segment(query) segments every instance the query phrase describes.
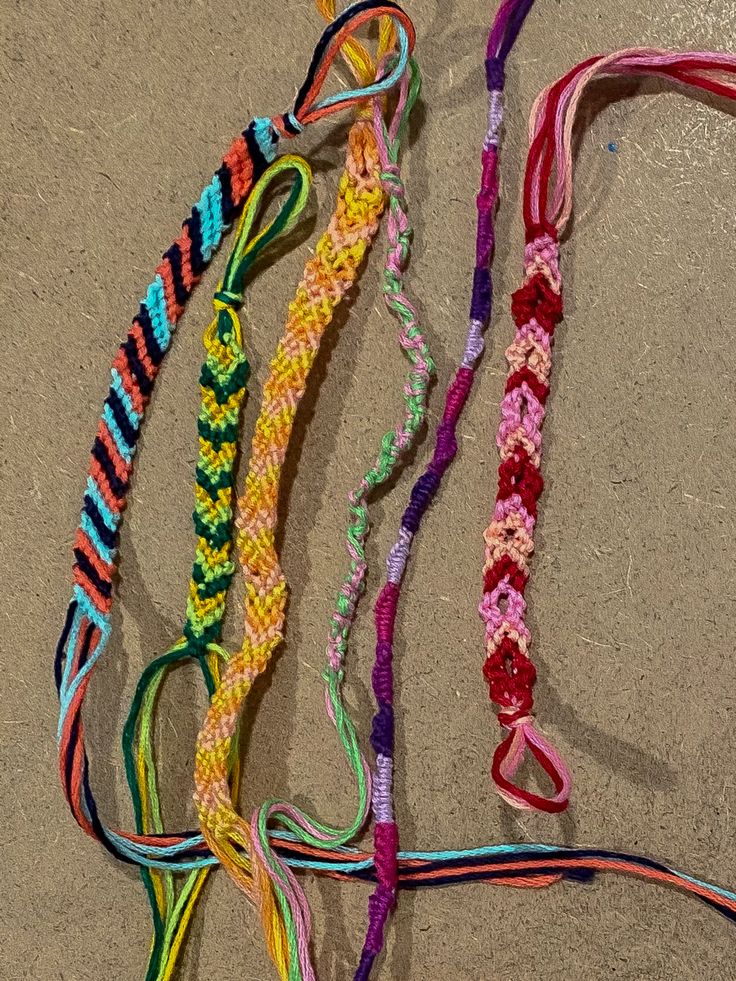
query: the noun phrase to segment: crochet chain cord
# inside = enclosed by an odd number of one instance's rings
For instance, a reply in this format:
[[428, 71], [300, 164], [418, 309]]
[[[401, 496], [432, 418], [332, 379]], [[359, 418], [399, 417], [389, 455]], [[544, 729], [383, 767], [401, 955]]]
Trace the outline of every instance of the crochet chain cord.
[[[730, 80], [736, 73], [736, 56], [707, 52], [674, 53], [650, 48], [637, 48], [587, 59], [539, 95], [530, 120], [530, 148], [524, 180], [524, 214], [526, 237], [523, 286], [513, 295], [511, 308], [517, 334], [506, 353], [509, 368], [497, 440], [500, 456], [497, 500], [490, 525], [485, 534], [484, 597], [479, 610], [486, 625], [486, 658], [484, 670], [492, 698], [500, 707], [499, 719], [507, 734], [493, 756], [492, 775], [502, 796], [516, 807], [553, 811], [566, 807], [571, 777], [562, 758], [536, 730], [532, 713], [535, 670], [529, 655], [531, 636], [525, 622], [527, 585], [539, 499], [543, 488], [541, 472], [541, 431], [548, 399], [554, 326], [562, 319], [562, 292], [558, 238], [570, 218], [572, 206], [572, 133], [578, 105], [592, 79], [622, 75], [651, 76], [698, 88], [734, 101], [736, 87]], [[557, 793], [546, 799], [514, 784], [514, 776], [527, 748], [552, 779]]]

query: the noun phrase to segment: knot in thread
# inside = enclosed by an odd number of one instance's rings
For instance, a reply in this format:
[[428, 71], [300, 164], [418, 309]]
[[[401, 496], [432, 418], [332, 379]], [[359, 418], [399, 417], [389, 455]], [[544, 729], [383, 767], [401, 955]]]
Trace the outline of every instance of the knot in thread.
[[213, 305], [216, 311], [230, 309], [234, 310], [242, 304], [244, 299], [243, 294], [221, 288], [214, 293], [213, 300]]
[[502, 709], [498, 715], [498, 720], [501, 726], [509, 730], [516, 730], [528, 724], [534, 724], [534, 716], [527, 711], [520, 710], [516, 711], [506, 711]]
[[296, 135], [303, 132], [304, 127], [297, 117], [293, 112], [287, 112], [284, 116], [284, 121], [290, 132]]
[[267, 163], [273, 162], [276, 156], [276, 152], [278, 144], [280, 138], [280, 134], [273, 120], [268, 117], [255, 117], [248, 128], [252, 135], [260, 152]]
[[380, 180], [385, 191], [392, 197], [403, 200], [405, 197], [405, 186], [401, 176], [400, 168], [396, 164], [388, 162], [383, 168], [380, 174]]
[[557, 242], [558, 238], [558, 231], [556, 225], [543, 217], [539, 222], [533, 223], [526, 228], [525, 236], [527, 244], [546, 236]]
[[503, 62], [496, 57], [490, 57], [485, 60], [486, 81], [489, 92], [496, 91], [502, 91], [505, 84], [505, 74]]
[[[273, 152], [275, 156], [276, 145], [281, 136], [285, 136], [291, 138], [298, 135], [303, 132], [304, 126], [293, 111], [288, 111], [273, 120], [269, 119], [267, 121], [275, 137], [273, 145]], [[273, 160], [273, 155], [268, 159]]]

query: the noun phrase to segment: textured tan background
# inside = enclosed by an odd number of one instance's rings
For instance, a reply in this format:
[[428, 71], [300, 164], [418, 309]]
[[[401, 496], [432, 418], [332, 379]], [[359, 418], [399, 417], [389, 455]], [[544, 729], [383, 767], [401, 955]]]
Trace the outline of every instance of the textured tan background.
[[[575, 842], [639, 850], [730, 886], [736, 885], [734, 750], [733, 543], [736, 486], [732, 316], [736, 133], [733, 118], [686, 96], [642, 94], [604, 109], [584, 136], [577, 173], [575, 235], [564, 254], [568, 317], [559, 332], [551, 416], [546, 429], [545, 492], [531, 595], [540, 718], [575, 770], [575, 803], [563, 819], [512, 815], [492, 792], [487, 770], [498, 731], [480, 673], [482, 630], [477, 614], [482, 540], [495, 482], [494, 438], [510, 322], [506, 309], [520, 269], [519, 193], [527, 113], [536, 91], [585, 55], [637, 43], [687, 47], [734, 46], [736, 23], [731, 2], [580, 3], [538, 0], [510, 63], [495, 313], [482, 373], [463, 422], [460, 455], [424, 527], [399, 625], [399, 810], [405, 846], [437, 848], [512, 839]], [[287, 108], [321, 25], [306, 1], [231, 4], [222, 0], [66, 4], [53, 0], [7, 0], [0, 14], [2, 305], [0, 400], [2, 455], [2, 886], [0, 905], [0, 975], [5, 979], [140, 979], [149, 926], [140, 882], [79, 832], [66, 811], [55, 775], [52, 651], [67, 603], [70, 553], [87, 459], [112, 356], [154, 266], [233, 135], [253, 115]], [[395, 329], [377, 299], [379, 253], [373, 253], [350, 317], [328, 343], [300, 426], [304, 444], [292, 456], [283, 562], [293, 585], [287, 643], [262, 694], [249, 743], [244, 807], [270, 793], [289, 794], [331, 820], [348, 818], [352, 798], [323, 707], [319, 670], [342, 548], [346, 494], [400, 406]], [[403, 897], [377, 977], [400, 979], [719, 979], [733, 976], [734, 932], [723, 919], [678, 894], [611, 879], [528, 894], [479, 885]], [[163, 371], [147, 423], [124, 532], [119, 613], [111, 652], [95, 679], [88, 714], [95, 784], [107, 818], [131, 825], [118, 752], [122, 717], [140, 667], [178, 636], [193, 548], [190, 518], [201, 336], [222, 254], [189, 307]], [[465, 330], [478, 158], [486, 113], [481, 60], [492, 5], [462, 0], [414, 0], [426, 110], [405, 166], [417, 230], [411, 276], [438, 363], [440, 380], [431, 397], [434, 421]], [[271, 977], [253, 914], [223, 876], [217, 874], [197, 919], [182, 976], [191, 979]], [[307, 248], [327, 217], [341, 154], [342, 118], [337, 129], [317, 126], [300, 146], [319, 149], [312, 235], [252, 286], [249, 302], [256, 379], [261, 381]], [[170, 827], [194, 820], [189, 794], [192, 742], [204, 703], [192, 672], [171, 682], [162, 701], [164, 748], [172, 760], [164, 786]], [[321, 978], [350, 978], [363, 935], [367, 889], [311, 883]], [[372, 638], [367, 612], [408, 486], [407, 474], [395, 494], [375, 506], [371, 586], [350, 659], [349, 699], [366, 731]], [[227, 638], [239, 636], [235, 614]]]

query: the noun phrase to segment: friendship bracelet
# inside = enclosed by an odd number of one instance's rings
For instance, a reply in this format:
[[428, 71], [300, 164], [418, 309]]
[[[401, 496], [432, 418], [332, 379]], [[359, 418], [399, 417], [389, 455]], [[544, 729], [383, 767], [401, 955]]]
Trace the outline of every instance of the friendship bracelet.
[[379, 455], [349, 498], [350, 523], [348, 529], [347, 549], [350, 562], [348, 573], [338, 593], [336, 608], [332, 614], [327, 649], [327, 666], [324, 673], [327, 711], [336, 729], [358, 788], [358, 808], [353, 822], [343, 829], [322, 823], [294, 805], [280, 800], [267, 800], [252, 816], [253, 864], [266, 870], [287, 919], [293, 919], [297, 928], [297, 948], [290, 952], [290, 964], [294, 964], [290, 977], [313, 980], [315, 975], [309, 952], [311, 921], [307, 897], [285, 860], [280, 858], [269, 839], [269, 827], [276, 823], [289, 830], [300, 841], [318, 852], [354, 840], [364, 823], [369, 805], [369, 768], [360, 751], [354, 725], [343, 702], [342, 689], [345, 657], [358, 602], [364, 590], [367, 566], [364, 546], [370, 530], [367, 497], [392, 477], [399, 462], [413, 444], [425, 418], [427, 390], [434, 367], [414, 309], [403, 290], [403, 270], [408, 258], [411, 229], [404, 201], [405, 191], [398, 167], [399, 150], [420, 86], [419, 72], [413, 62], [401, 86], [398, 103], [388, 128], [384, 122], [379, 99], [374, 101], [374, 132], [382, 166], [381, 180], [389, 200], [388, 231], [389, 247], [384, 274], [384, 298], [388, 307], [401, 324], [399, 343], [410, 364], [404, 387], [405, 415], [400, 425], [383, 436]]
[[[480, 611], [486, 626], [486, 661], [483, 669], [493, 699], [500, 707], [499, 721], [509, 732], [493, 755], [492, 774], [501, 795], [516, 807], [558, 812], [567, 805], [571, 777], [557, 752], [536, 731], [532, 716], [535, 669], [529, 657], [530, 634], [525, 622], [525, 596], [539, 500], [543, 487], [541, 472], [541, 431], [549, 389], [553, 332], [563, 313], [558, 237], [570, 217], [572, 205], [572, 130], [579, 101], [591, 79], [623, 74], [650, 75], [673, 79], [735, 100], [736, 86], [722, 82], [723, 75], [736, 75], [736, 57], [706, 52], [678, 53], [642, 48], [588, 59], [542, 93], [534, 107], [530, 124], [530, 148], [524, 183], [524, 213], [526, 240], [523, 286], [512, 296], [512, 315], [518, 331], [506, 354], [509, 370], [497, 441], [501, 459], [497, 499], [492, 521], [486, 532], [484, 595]], [[512, 781], [527, 747], [553, 781], [556, 793], [548, 799], [516, 786]]]
[[[182, 226], [182, 234], [167, 252], [112, 366], [112, 381], [94, 443], [81, 520], [74, 547], [73, 596], [56, 653], [55, 678], [60, 700], [59, 739], [60, 779], [72, 813], [81, 827], [119, 859], [158, 867], [159, 863], [178, 865], [176, 855], [187, 852], [197, 834], [141, 835], [109, 829], [100, 818], [90, 784], [81, 709], [91, 676], [108, 642], [119, 529], [133, 468], [134, 451], [159, 368], [184, 305], [254, 183], [274, 157], [279, 137], [292, 137], [307, 124], [389, 90], [400, 79], [414, 44], [414, 29], [408, 17], [393, 0], [360, 0], [337, 18], [323, 33], [292, 111], [271, 119], [256, 118], [233, 143], [214, 177]], [[395, 24], [399, 54], [396, 66], [384, 79], [362, 88], [319, 100], [323, 82], [338, 52], [360, 26], [387, 15]]]
[[[200, 375], [201, 407], [198, 420], [199, 456], [196, 472], [194, 524], [197, 542], [182, 640], [146, 667], [139, 681], [123, 733], [123, 752], [138, 834], [163, 831], [152, 740], [154, 705], [163, 680], [171, 668], [191, 660], [199, 664], [211, 695], [219, 678], [219, 659], [223, 653], [216, 643], [220, 635], [227, 593], [235, 568], [231, 558], [232, 505], [239, 424], [249, 370], [243, 348], [242, 331], [236, 309], [242, 304], [246, 275], [265, 247], [291, 228], [305, 206], [312, 177], [308, 165], [299, 157], [283, 156], [270, 165], [252, 191], [244, 207], [225, 275], [214, 296], [215, 318], [203, 336], [207, 354]], [[140, 867], [152, 912], [154, 933], [146, 981], [171, 977], [188, 921], [210, 868], [192, 871], [177, 896], [172, 872]], [[286, 172], [292, 175], [292, 188], [274, 220], [255, 236], [250, 237], [265, 193], [273, 182]]]

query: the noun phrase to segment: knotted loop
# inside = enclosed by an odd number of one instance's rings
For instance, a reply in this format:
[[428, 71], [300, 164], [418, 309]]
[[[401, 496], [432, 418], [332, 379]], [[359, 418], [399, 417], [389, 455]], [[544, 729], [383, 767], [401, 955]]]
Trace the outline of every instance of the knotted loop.
[[[526, 810], [540, 810], [549, 813], [559, 813], [567, 808], [571, 785], [571, 776], [562, 758], [550, 743], [540, 735], [535, 726], [533, 716], [513, 711], [499, 713], [499, 723], [510, 732], [495, 751], [492, 763], [491, 774], [501, 797], [513, 807]], [[555, 795], [548, 797], [534, 793], [518, 786], [512, 781], [528, 748], [541, 767], [554, 783]]]
[[[228, 261], [224, 277], [214, 298], [215, 309], [232, 308], [242, 302], [247, 274], [261, 252], [272, 242], [291, 228], [303, 210], [306, 203], [312, 180], [312, 172], [306, 161], [299, 156], [288, 154], [280, 157], [266, 169], [248, 196], [237, 228], [234, 247]], [[291, 173], [292, 181], [288, 196], [280, 204], [276, 216], [256, 234], [252, 234], [266, 191], [284, 173]]]
[[[273, 126], [283, 136], [292, 136], [305, 126], [335, 112], [388, 92], [400, 81], [415, 45], [415, 33], [412, 21], [399, 5], [391, 0], [360, 0], [350, 6], [327, 26], [316, 48], [304, 82], [297, 95], [292, 111], [273, 119]], [[383, 25], [389, 17], [398, 45], [398, 56], [389, 74], [376, 79], [369, 73], [373, 62], [354, 36], [359, 29], [374, 19], [380, 19]], [[351, 63], [361, 86], [346, 92], [337, 93], [319, 100], [319, 96], [330, 69], [337, 56], [343, 49], [347, 60]], [[381, 27], [379, 54], [390, 45], [392, 38], [385, 27]]]
[[[342, 57], [348, 65], [357, 81], [364, 85], [373, 82], [377, 74], [377, 62], [396, 45], [396, 30], [391, 17], [382, 17], [379, 26], [379, 35], [376, 59], [374, 59], [364, 45], [354, 37], [347, 38], [342, 49]], [[327, 22], [333, 22], [337, 16], [335, 0], [315, 0], [317, 9]]]
[[234, 309], [242, 305], [244, 297], [243, 293], [236, 293], [220, 287], [215, 293], [213, 297], [213, 305], [216, 311], [227, 309]]

